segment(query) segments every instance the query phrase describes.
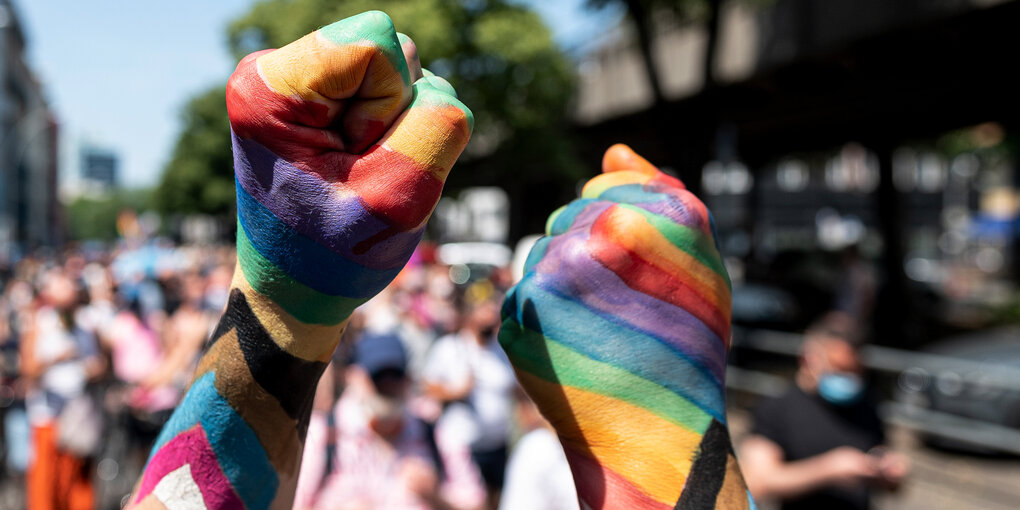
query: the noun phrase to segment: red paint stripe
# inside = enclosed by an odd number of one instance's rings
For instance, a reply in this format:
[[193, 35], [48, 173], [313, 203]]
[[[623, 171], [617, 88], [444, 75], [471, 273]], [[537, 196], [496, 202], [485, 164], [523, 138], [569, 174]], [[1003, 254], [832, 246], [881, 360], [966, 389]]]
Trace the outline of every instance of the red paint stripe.
[[139, 502], [154, 490], [156, 486], [166, 475], [186, 464], [190, 466], [192, 479], [201, 491], [204, 502], [208, 508], [244, 510], [244, 506], [225, 475], [222, 471], [213, 451], [200, 425], [196, 425], [168, 442], [154, 455], [145, 471], [135, 502]]
[[[374, 145], [360, 155], [343, 152], [338, 126], [329, 126], [326, 105], [284, 97], [269, 89], [258, 74], [255, 61], [259, 54], [254, 54], [242, 60], [227, 86], [227, 105], [232, 127], [238, 136], [257, 140], [278, 156], [301, 169], [318, 175], [328, 182], [340, 183], [360, 198], [367, 209], [405, 231], [421, 224], [431, 213], [442, 191], [443, 183], [435, 174], [444, 175], [446, 170], [424, 166], [405, 155]], [[376, 120], [362, 127], [366, 132], [381, 133], [386, 126]]]
[[626, 249], [614, 240], [615, 233], [607, 223], [613, 208], [609, 208], [592, 223], [590, 239], [586, 243], [593, 258], [618, 275], [630, 288], [685, 309], [700, 320], [726, 343], [729, 336], [729, 321], [713, 303], [701, 295], [690, 285], [686, 283], [684, 277], [693, 278], [687, 274], [678, 275], [666, 272], [642, 258], [640, 254]]
[[[569, 449], [564, 449], [575, 481], [578, 497], [592, 509], [600, 509], [611, 508], [643, 510], [670, 510], [672, 505], [654, 500], [621, 476], [611, 470], [600, 465], [589, 456]], [[678, 498], [685, 480], [676, 480]]]
[[370, 211], [377, 212], [390, 221], [405, 230], [418, 226], [430, 215], [441, 195], [444, 183], [434, 175], [435, 169], [425, 167], [409, 156], [378, 146], [373, 146], [360, 157], [351, 167], [344, 179], [346, 185], [356, 193]]
[[263, 51], [250, 55], [241, 61], [228, 82], [226, 94], [227, 107], [231, 125], [235, 133], [242, 138], [254, 139], [288, 161], [308, 158], [327, 150], [343, 150], [343, 145], [338, 130], [327, 129], [333, 120], [326, 105], [321, 103], [283, 96], [268, 88], [257, 72], [256, 59]]

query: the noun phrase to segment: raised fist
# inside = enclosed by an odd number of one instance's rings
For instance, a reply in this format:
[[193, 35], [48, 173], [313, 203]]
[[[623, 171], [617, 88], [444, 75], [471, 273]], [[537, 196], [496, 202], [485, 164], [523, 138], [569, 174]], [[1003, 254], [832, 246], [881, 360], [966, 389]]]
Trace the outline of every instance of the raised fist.
[[379, 12], [368, 12], [322, 28], [282, 48], [255, 53], [241, 60], [226, 89], [234, 145], [238, 222], [238, 262], [227, 307], [199, 365], [194, 382], [157, 439], [132, 501], [140, 508], [291, 508], [315, 387], [353, 309], [379, 292], [395, 277], [411, 255], [440, 196], [445, 178], [471, 136], [472, 116], [447, 82], [421, 69], [413, 42], [395, 32], [389, 17]]
[[452, 87], [440, 77], [422, 75], [413, 43], [396, 33], [387, 15], [374, 10], [331, 24], [280, 49], [253, 53], [242, 60], [227, 85], [227, 103], [233, 133], [238, 205], [238, 256], [247, 284], [304, 323], [332, 325], [343, 321], [355, 307], [383, 289], [403, 267], [422, 235], [424, 224], [438, 200], [446, 177], [469, 139], [473, 121], [470, 111], [458, 100]]
[[617, 145], [606, 151], [602, 173], [585, 184], [581, 198], [553, 213], [547, 224], [547, 233], [530, 252], [522, 281], [506, 296], [499, 340], [514, 366], [520, 382], [558, 433], [574, 475], [580, 499], [587, 508], [747, 508], [752, 505], [735, 460], [726, 427], [723, 380], [730, 330], [730, 283], [714, 239], [712, 220], [707, 208], [676, 179], [661, 172], [625, 146]]

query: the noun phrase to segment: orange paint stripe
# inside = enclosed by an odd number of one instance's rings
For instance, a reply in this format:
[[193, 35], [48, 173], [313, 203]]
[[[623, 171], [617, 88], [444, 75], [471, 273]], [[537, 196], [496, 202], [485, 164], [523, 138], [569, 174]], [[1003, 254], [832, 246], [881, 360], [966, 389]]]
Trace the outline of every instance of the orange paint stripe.
[[572, 411], [571, 415], [547, 416], [558, 431], [565, 447], [576, 452], [585, 452], [603, 466], [612, 471], [657, 501], [671, 505], [678, 499], [692, 463], [691, 458], [675, 458], [672, 454], [664, 457], [663, 452], [688, 452], [693, 455], [701, 441], [702, 436], [677, 426], [641, 408], [622, 401], [576, 388], [554, 384], [524, 372], [517, 372], [518, 378], [542, 410], [558, 409]]
[[701, 300], [713, 307], [719, 316], [718, 322], [729, 324], [730, 317], [730, 292], [727, 283], [720, 275], [688, 253], [674, 245], [640, 214], [621, 207], [616, 206], [607, 210], [597, 221], [601, 232], [607, 239], [634, 254], [666, 274], [673, 275], [695, 292]]
[[729, 288], [726, 282], [720, 275], [688, 253], [673, 244], [638, 212], [617, 206], [609, 209], [599, 219], [610, 239], [630, 251], [640, 255], [643, 259], [670, 274], [690, 276], [684, 281], [704, 299], [720, 309], [728, 302]]
[[[317, 30], [280, 49], [258, 56], [257, 67], [268, 88], [284, 97], [296, 97], [316, 101], [331, 100], [352, 96], [361, 85], [368, 65], [379, 52], [374, 46], [354, 44], [339, 45], [323, 38]], [[345, 69], [343, 73], [327, 72], [333, 69]], [[323, 79], [328, 75], [331, 79]]]

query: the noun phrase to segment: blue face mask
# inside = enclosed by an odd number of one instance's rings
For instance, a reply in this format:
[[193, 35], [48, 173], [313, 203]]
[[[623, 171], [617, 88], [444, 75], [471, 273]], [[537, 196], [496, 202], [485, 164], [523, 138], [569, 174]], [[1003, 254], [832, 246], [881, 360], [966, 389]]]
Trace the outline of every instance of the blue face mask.
[[825, 400], [833, 405], [842, 406], [850, 405], [857, 402], [863, 394], [864, 386], [862, 379], [857, 375], [848, 373], [830, 372], [826, 372], [821, 375], [818, 384], [818, 394]]

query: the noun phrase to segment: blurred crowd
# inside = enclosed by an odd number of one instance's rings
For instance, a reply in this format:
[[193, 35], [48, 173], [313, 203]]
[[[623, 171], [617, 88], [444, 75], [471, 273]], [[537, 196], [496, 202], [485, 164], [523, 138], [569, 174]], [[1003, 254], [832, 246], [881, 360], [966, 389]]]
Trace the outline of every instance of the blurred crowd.
[[[509, 268], [480, 264], [448, 266], [437, 261], [434, 248], [424, 244], [389, 288], [356, 312], [317, 390], [298, 485], [295, 509], [441, 508], [446, 509], [575, 509], [577, 505], [567, 463], [552, 431], [515, 382], [511, 366], [495, 340], [500, 321], [499, 305], [512, 280]], [[0, 428], [1, 471], [0, 508], [63, 509], [120, 508], [144, 466], [153, 441], [189, 384], [205, 343], [227, 301], [235, 260], [233, 246], [178, 246], [162, 241], [123, 241], [112, 249], [81, 246], [59, 253], [30, 256], [0, 270]]]
[[0, 375], [0, 410], [2, 418], [3, 483], [0, 488], [0, 507], [9, 508], [28, 506], [34, 509], [65, 508], [95, 508], [98, 501], [118, 502], [129, 491], [147, 456], [150, 445], [189, 382], [204, 341], [226, 301], [233, 269], [233, 250], [229, 247], [176, 247], [163, 243], [123, 243], [112, 250], [76, 248], [57, 254], [28, 256], [8, 267], [0, 268]]

